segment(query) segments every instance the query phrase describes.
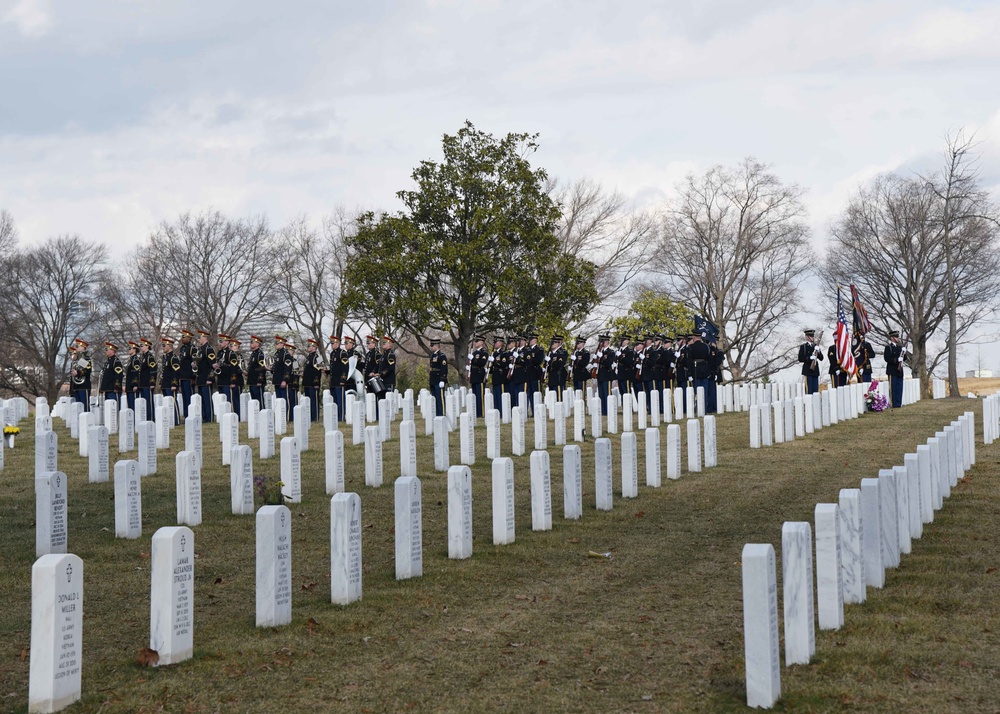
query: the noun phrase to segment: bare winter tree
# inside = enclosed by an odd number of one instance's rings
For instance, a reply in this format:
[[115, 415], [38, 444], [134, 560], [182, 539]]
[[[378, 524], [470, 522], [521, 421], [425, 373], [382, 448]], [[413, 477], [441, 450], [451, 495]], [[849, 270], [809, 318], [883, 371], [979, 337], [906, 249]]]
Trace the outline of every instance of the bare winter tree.
[[14, 255], [6, 262], [11, 281], [2, 283], [0, 296], [5, 307], [0, 313], [0, 330], [6, 336], [0, 349], [0, 387], [19, 393], [45, 395], [51, 403], [56, 399], [67, 373], [67, 343], [78, 337], [94, 342], [94, 332], [100, 325], [101, 317], [96, 308], [95, 298], [107, 261], [107, 251], [104, 245], [87, 243], [78, 236], [58, 236]]
[[[834, 225], [823, 276], [828, 284], [854, 282], [866, 297], [876, 333], [884, 336], [888, 329], [898, 327], [911, 352], [910, 366], [922, 384], [925, 395], [930, 396], [930, 374], [947, 353], [947, 344], [938, 350], [931, 340], [947, 322], [954, 302], [954, 344], [964, 344], [972, 326], [995, 309], [1000, 288], [1000, 261], [997, 256], [997, 232], [995, 222], [971, 215], [964, 220], [952, 222], [947, 242], [945, 238], [945, 202], [940, 198], [938, 188], [924, 179], [910, 179], [891, 174], [881, 176], [859, 189]], [[951, 290], [955, 300], [948, 301]]]
[[669, 206], [653, 262], [669, 297], [711, 320], [720, 329], [719, 348], [725, 353], [728, 366], [735, 381], [770, 374], [790, 364], [794, 358], [785, 342], [777, 337], [797, 311], [799, 284], [809, 274], [811, 258], [801, 187], [783, 184], [768, 166], [751, 157], [734, 167], [715, 166], [700, 176], [690, 175], [677, 189], [678, 196]]
[[[278, 238], [282, 245], [281, 257], [277, 260], [276, 283], [278, 295], [274, 315], [290, 330], [303, 331], [323, 345], [327, 343], [328, 336], [331, 332], [339, 334], [344, 324], [338, 313], [346, 255], [344, 240], [352, 229], [353, 222], [341, 208], [334, 213], [325, 218], [320, 230], [315, 230], [304, 217], [294, 221], [279, 232]], [[321, 347], [324, 363], [326, 359], [326, 351]]]
[[956, 250], [956, 236], [972, 224], [983, 222], [997, 224], [997, 212], [980, 182], [979, 157], [975, 150], [976, 146], [975, 136], [961, 130], [947, 137], [943, 165], [937, 174], [922, 178], [932, 188], [940, 203], [941, 238], [943, 242], [946, 273], [946, 299], [948, 310], [947, 352], [949, 393], [952, 397], [960, 396], [958, 384], [957, 355], [959, 342], [959, 326], [957, 287], [952, 269]]
[[148, 244], [144, 244], [127, 255], [118, 270], [107, 274], [101, 285], [101, 298], [108, 307], [106, 331], [109, 338], [122, 345], [128, 340], [146, 337], [152, 340], [156, 353], [160, 347], [160, 337], [172, 331], [176, 324], [174, 311], [177, 307], [171, 283], [162, 279], [163, 266], [156, 251]]
[[15, 249], [18, 239], [18, 232], [15, 221], [10, 213], [6, 210], [0, 210], [0, 256], [5, 256], [11, 253]]
[[186, 213], [173, 222], [165, 222], [150, 237], [143, 249], [159, 282], [166, 286], [171, 314], [178, 326], [187, 325], [205, 328], [214, 334], [220, 331], [236, 335], [247, 329], [266, 329], [273, 325], [273, 309], [278, 297], [275, 270], [280, 247], [265, 218], [230, 219], [217, 212], [208, 212], [197, 216]]
[[[556, 231], [564, 253], [588, 260], [596, 265], [595, 285], [601, 306], [611, 311], [627, 308], [634, 281], [648, 266], [658, 227], [655, 216], [650, 212], [633, 210], [628, 199], [618, 191], [609, 191], [590, 179], [585, 178], [568, 185], [561, 185], [553, 181], [546, 189], [561, 209], [563, 215]], [[607, 316], [600, 309], [591, 312], [581, 325], [571, 327], [585, 330], [589, 327], [596, 328], [605, 321]]]

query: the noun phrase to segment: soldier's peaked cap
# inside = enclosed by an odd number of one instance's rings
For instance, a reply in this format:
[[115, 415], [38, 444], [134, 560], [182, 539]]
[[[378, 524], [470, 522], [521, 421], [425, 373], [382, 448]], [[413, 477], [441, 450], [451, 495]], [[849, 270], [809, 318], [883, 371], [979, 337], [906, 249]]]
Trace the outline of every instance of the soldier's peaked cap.
[[811, 337], [815, 336], [815, 330], [813, 329], [808, 329], [804, 330], [804, 335]]

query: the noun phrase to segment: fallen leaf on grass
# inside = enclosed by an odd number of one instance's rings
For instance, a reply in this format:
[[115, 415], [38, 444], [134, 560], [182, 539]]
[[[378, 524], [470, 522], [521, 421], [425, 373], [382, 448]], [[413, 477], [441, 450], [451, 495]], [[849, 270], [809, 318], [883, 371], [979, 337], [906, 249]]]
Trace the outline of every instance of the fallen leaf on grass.
[[995, 567], [988, 567], [985, 572], [986, 574], [990, 574], [994, 572], [996, 572], [997, 568]]
[[[524, 643], [507, 642], [507, 647], [519, 648], [524, 646]], [[22, 655], [22, 661], [23, 659], [23, 653]]]
[[221, 577], [217, 577], [214, 581], [213, 585], [214, 584], [217, 585], [223, 583], [223, 579]]
[[313, 582], [309, 583], [302, 583], [301, 588], [303, 590], [310, 590], [316, 587], [317, 583], [316, 582]]
[[306, 630], [310, 635], [314, 634], [319, 627], [319, 623], [313, 618], [309, 618], [306, 622]]
[[23, 662], [27, 659], [30, 654], [30, 649], [26, 647], [22, 649], [20, 656], [20, 661]]
[[157, 665], [159, 660], [158, 652], [147, 647], [140, 648], [137, 658], [137, 664], [142, 667], [151, 667]]
[[963, 668], [970, 669], [970, 671], [973, 667], [973, 663], [970, 662], [966, 660], [961, 660], [960, 659], [959, 666]]
[[146, 552], [141, 552], [139, 553], [140, 557], [147, 559], [150, 558], [150, 553]]
[[548, 664], [548, 661], [544, 659], [539, 659], [536, 664], [539, 665], [543, 666]]
[[636, 518], [643, 518], [645, 514], [645, 512], [644, 511], [640, 511], [634, 514], [635, 519]]
[[575, 537], [574, 538], [570, 538], [565, 541], [568, 543], [579, 543], [581, 538]]

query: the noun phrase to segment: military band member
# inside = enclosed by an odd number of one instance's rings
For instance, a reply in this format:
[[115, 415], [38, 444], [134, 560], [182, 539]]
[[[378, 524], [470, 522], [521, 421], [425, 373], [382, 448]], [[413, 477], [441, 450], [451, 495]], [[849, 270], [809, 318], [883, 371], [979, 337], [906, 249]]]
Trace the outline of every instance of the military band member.
[[607, 416], [608, 412], [608, 397], [611, 391], [611, 383], [615, 378], [615, 367], [617, 360], [616, 351], [610, 347], [610, 335], [603, 334], [598, 337], [598, 348], [592, 357], [592, 374], [596, 377], [598, 390], [602, 408], [602, 415]]
[[356, 341], [354, 337], [350, 335], [345, 335], [343, 339], [344, 348], [347, 353], [349, 358], [353, 356], [358, 357], [360, 361], [361, 356], [358, 351], [356, 345]]
[[[365, 339], [365, 348], [363, 372], [366, 391], [373, 391], [370, 385], [370, 380], [374, 377], [379, 375], [379, 366], [381, 356], [376, 338], [372, 335], [368, 335]], [[376, 404], [379, 397], [380, 392], [376, 392]]]
[[554, 335], [552, 339], [549, 351], [545, 358], [545, 370], [547, 377], [547, 386], [549, 390], [555, 391], [557, 402], [562, 400], [567, 378], [567, 364], [569, 356], [564, 344], [563, 335]]
[[139, 338], [139, 361], [140, 367], [138, 389], [138, 395], [146, 401], [146, 419], [152, 421], [154, 417], [154, 409], [153, 390], [157, 382], [158, 366], [155, 356], [151, 349], [152, 343], [148, 338]]
[[477, 417], [483, 417], [485, 388], [485, 384], [487, 376], [487, 369], [490, 357], [489, 352], [485, 346], [486, 337], [478, 334], [474, 336], [473, 348], [468, 355], [468, 371], [471, 389], [475, 396]]
[[582, 336], [577, 336], [575, 343], [575, 347], [573, 355], [571, 359], [571, 369], [574, 391], [583, 391], [587, 382], [591, 377], [590, 368], [591, 354], [586, 348], [586, 338]]
[[193, 333], [187, 329], [181, 329], [180, 345], [176, 349], [181, 366], [178, 375], [178, 382], [183, 408], [183, 415], [188, 416], [193, 388], [194, 373], [192, 353], [193, 349], [192, 341]]
[[307, 352], [302, 372], [302, 387], [304, 395], [310, 400], [310, 418], [313, 423], [319, 420], [320, 395], [322, 374], [322, 365], [318, 350], [319, 342], [310, 337], [307, 341]]
[[196, 385], [200, 398], [203, 423], [209, 423], [214, 419], [212, 395], [213, 386], [216, 382], [215, 365], [217, 361], [217, 353], [209, 341], [209, 332], [198, 329], [198, 345], [192, 350], [192, 367], [195, 371]]
[[127, 359], [124, 363], [125, 369], [125, 388], [126, 402], [129, 409], [133, 410], [134, 416], [135, 401], [138, 396], [139, 375], [141, 370], [141, 361], [138, 354], [139, 345], [136, 341], [128, 341], [129, 349], [129, 355]]
[[886, 371], [890, 383], [891, 405], [894, 409], [902, 406], [904, 374], [904, 364], [908, 364], [909, 356], [900, 341], [898, 330], [891, 330], [888, 334], [890, 341], [886, 346], [883, 354], [886, 364]]
[[435, 415], [444, 415], [444, 408], [443, 395], [448, 382], [448, 362], [447, 357], [440, 349], [440, 339], [435, 337], [429, 340], [429, 344], [432, 350], [429, 360], [429, 384], [430, 392], [435, 401]]
[[117, 356], [118, 345], [110, 342], [105, 342], [105, 353], [106, 361], [101, 373], [100, 390], [104, 400], [113, 400], [120, 405], [120, 401], [124, 383], [125, 368]]
[[285, 378], [287, 382], [286, 397], [288, 401], [286, 405], [287, 415], [287, 419], [290, 423], [294, 421], [294, 408], [298, 402], [298, 395], [301, 384], [301, 371], [299, 370], [295, 352], [296, 348], [295, 344], [288, 341], [285, 345], [285, 349], [287, 353]]
[[545, 360], [545, 350], [538, 344], [539, 336], [537, 332], [531, 331], [528, 336], [529, 341], [525, 353], [526, 359], [528, 410], [533, 416], [534, 398], [535, 393], [542, 391], [543, 368]]
[[[234, 395], [234, 383], [236, 379], [235, 373], [238, 369], [238, 355], [234, 355], [230, 346], [230, 337], [225, 334], [218, 334], [219, 346], [216, 356], [216, 361], [213, 365], [216, 375], [217, 389], [218, 393], [224, 396], [234, 412], [238, 413], [238, 406], [233, 402], [238, 401], [238, 395]], [[234, 356], [236, 360], [236, 368], [233, 364]]]
[[285, 399], [287, 410], [288, 391], [288, 382], [293, 362], [290, 354], [286, 347], [284, 338], [280, 335], [275, 335], [275, 350], [273, 356], [271, 371], [275, 398]]
[[509, 354], [504, 346], [506, 342], [503, 336], [498, 334], [494, 336], [494, 344], [493, 351], [488, 360], [488, 368], [490, 373], [494, 407], [498, 409], [502, 409], [502, 395], [507, 389], [507, 378], [509, 370]]
[[634, 349], [631, 346], [631, 337], [627, 333], [621, 336], [618, 349], [616, 351], [616, 372], [620, 395], [630, 392], [634, 379], [636, 364], [636, 357]]
[[[234, 389], [236, 396], [237, 405], [241, 404], [241, 395], [246, 385], [243, 357], [241, 350], [241, 342], [235, 338], [230, 338], [230, 347], [236, 359]], [[236, 414], [241, 415], [238, 409]]]
[[798, 360], [802, 365], [802, 375], [806, 377], [807, 394], [814, 394], [819, 392], [819, 377], [820, 371], [819, 362], [823, 360], [823, 354], [815, 339], [815, 330], [809, 328], [803, 332], [807, 340], [800, 345], [798, 352]]
[[181, 367], [179, 356], [174, 350], [174, 341], [170, 338], [161, 336], [162, 352], [161, 358], [162, 366], [160, 377], [160, 386], [161, 394], [165, 397], [170, 397], [175, 400], [171, 403], [174, 414], [174, 424], [179, 424], [176, 401], [179, 395], [179, 375]]
[[264, 340], [256, 335], [251, 335], [250, 342], [251, 351], [247, 363], [247, 383], [251, 400], [256, 400], [260, 408], [264, 409], [264, 395], [267, 379], [267, 360], [262, 345]]
[[83, 411], [90, 411], [89, 399], [92, 386], [92, 377], [93, 365], [87, 349], [90, 344], [78, 338], [70, 345], [70, 357], [71, 367], [70, 371], [72, 395], [73, 401], [80, 402], [83, 406]]
[[330, 345], [328, 373], [329, 377], [329, 388], [333, 401], [337, 408], [337, 421], [344, 421], [345, 397], [349, 356], [347, 351], [341, 347], [341, 338], [337, 335], [330, 335]]
[[379, 358], [379, 362], [378, 373], [382, 381], [385, 393], [396, 390], [396, 355], [394, 347], [395, 343], [392, 337], [385, 335], [382, 338], [382, 348]]
[[847, 372], [843, 370], [838, 358], [835, 344], [831, 344], [828, 350], [828, 358], [830, 363], [828, 371], [830, 379], [831, 387], [845, 386], [848, 382], [849, 376]]
[[871, 359], [876, 356], [875, 350], [869, 342], [862, 336], [855, 334], [852, 338], [852, 350], [859, 374], [863, 383], [870, 383], [872, 379], [872, 368]]

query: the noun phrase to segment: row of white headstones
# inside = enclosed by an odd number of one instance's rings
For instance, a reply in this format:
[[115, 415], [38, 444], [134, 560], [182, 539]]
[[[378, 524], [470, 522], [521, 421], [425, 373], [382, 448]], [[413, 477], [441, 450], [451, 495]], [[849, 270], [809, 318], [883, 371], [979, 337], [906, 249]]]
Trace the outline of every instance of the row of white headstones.
[[[43, 413], [36, 445], [36, 547], [39, 557], [33, 570], [31, 671], [28, 703], [32, 711], [54, 711], [78, 699], [81, 691], [82, 560], [66, 551], [66, 475], [57, 470], [58, 440], [43, 402], [37, 405]], [[185, 421], [185, 449], [176, 455], [177, 526], [159, 528], [152, 538], [151, 617], [150, 648], [157, 651], [160, 665], [182, 661], [191, 655], [193, 644], [193, 533], [189, 527], [201, 524], [201, 413], [193, 408]], [[344, 492], [343, 436], [336, 418], [336, 404], [326, 403], [334, 429], [325, 433], [327, 495], [331, 495], [331, 602], [345, 605], [361, 598], [360, 496]], [[451, 419], [433, 415], [434, 403], [429, 394], [420, 394], [422, 407], [432, 413], [436, 465], [448, 472], [448, 556], [460, 560], [472, 556], [471, 465], [475, 463], [474, 432], [476, 424], [474, 394], [467, 393], [463, 400], [466, 411], [458, 415], [464, 464], [451, 466], [448, 435]], [[291, 619], [291, 516], [286, 506], [265, 506], [257, 511], [257, 623], [261, 628], [287, 624]], [[395, 481], [396, 578], [416, 578], [422, 574], [421, 484], [416, 475], [416, 428], [412, 418], [400, 422], [402, 476]], [[139, 460], [120, 460], [115, 465], [115, 530], [118, 537], [135, 538], [141, 535], [141, 477], [156, 474], [155, 449], [169, 447], [169, 437], [157, 439], [174, 421], [164, 417], [160, 423], [139, 422]], [[492, 408], [486, 414], [488, 458], [492, 459], [494, 544], [514, 542], [514, 461], [500, 455], [501, 411]], [[220, 404], [224, 462], [230, 463], [233, 513], [254, 514], [251, 447], [239, 444], [239, 419]], [[535, 406], [535, 449], [530, 458], [532, 530], [551, 530], [552, 518], [546, 407], [538, 394]], [[716, 465], [715, 416], [707, 415], [703, 422], [694, 418], [687, 422], [689, 472]], [[580, 445], [564, 445], [564, 518], [577, 519], [583, 516]], [[613, 501], [612, 444], [608, 437], [595, 439], [596, 509], [611, 510]], [[281, 439], [281, 470], [286, 501], [301, 500], [301, 443], [298, 436]], [[637, 433], [625, 430], [621, 435], [622, 497], [638, 497]], [[381, 448], [383, 429], [381, 425], [363, 427], [366, 461], [366, 485], [381, 486]], [[645, 427], [646, 484], [655, 488], [661, 485], [661, 433], [658, 427]], [[91, 426], [91, 416], [70, 405], [63, 416], [89, 435], [88, 451], [107, 453], [107, 425]], [[263, 409], [247, 425], [258, 424], [262, 458], [268, 453], [285, 407], [275, 399], [275, 410]], [[679, 478], [681, 471], [681, 425], [667, 425], [667, 477]], [[523, 406], [510, 409], [512, 452], [524, 454]], [[592, 428], [598, 434], [604, 424], [599, 401], [591, 394]], [[296, 422], [308, 436], [308, 404], [298, 406]], [[399, 403], [405, 416], [413, 416], [412, 395], [406, 394]], [[563, 402], [554, 403], [556, 436], [566, 431], [559, 428]], [[127, 434], [131, 409], [115, 415]], [[356, 427], [363, 410], [347, 400]], [[624, 396], [622, 410], [627, 415], [633, 403], [631, 394]], [[640, 426], [644, 422], [644, 399], [637, 402]], [[100, 469], [91, 472], [92, 480], [108, 480]], [[609, 415], [618, 413], [615, 395], [611, 397]], [[394, 411], [383, 403], [380, 415]]]
[[[749, 409], [750, 447], [770, 446], [803, 437], [821, 428], [859, 417], [866, 409], [865, 396], [868, 385], [861, 382], [824, 390], [816, 394], [796, 396], [788, 399], [753, 405]], [[920, 401], [920, 382], [916, 379], [907, 379], [904, 383], [903, 407]], [[888, 399], [888, 384], [881, 381], [875, 389]]]
[[[841, 489], [838, 503], [818, 503], [815, 509], [815, 605], [814, 609], [813, 532], [809, 522], [785, 522], [782, 529], [782, 583], [786, 666], [808, 663], [815, 654], [815, 621], [825, 630], [838, 630], [844, 623], [844, 605], [865, 602], [867, 587], [884, 588], [886, 569], [899, 567], [901, 555], [910, 554], [913, 540], [921, 538], [924, 524], [930, 524], [952, 489], [975, 462], [975, 413], [967, 412], [904, 457], [904, 465], [878, 471], [878, 478], [862, 478], [859, 489]], [[745, 544], [742, 555], [743, 597], [747, 703], [750, 707], [771, 708], [781, 697], [775, 551], [771, 544]]]

